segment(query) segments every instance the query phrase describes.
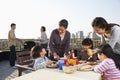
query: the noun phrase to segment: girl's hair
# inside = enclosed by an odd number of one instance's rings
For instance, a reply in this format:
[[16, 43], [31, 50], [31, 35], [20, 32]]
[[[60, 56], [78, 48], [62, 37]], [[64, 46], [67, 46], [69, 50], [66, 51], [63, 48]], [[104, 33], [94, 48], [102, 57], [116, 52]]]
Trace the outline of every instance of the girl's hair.
[[99, 48], [98, 53], [99, 55], [103, 54], [109, 58], [113, 59], [117, 68], [120, 69], [120, 62], [117, 55], [114, 53], [110, 45], [108, 44], [104, 44], [106, 45], [101, 45]]
[[42, 28], [45, 33], [46, 29], [43, 25], [41, 28]]
[[40, 51], [41, 53], [43, 48], [40, 46], [34, 46], [31, 50], [31, 54], [33, 55], [30, 55], [34, 58], [36, 58], [40, 57]]
[[104, 29], [107, 31], [109, 31], [111, 28], [112, 27], [116, 25], [116, 26], [120, 26], [120, 25], [113, 23], [108, 24], [108, 23], [104, 18], [100, 17], [96, 17], [93, 21], [92, 23], [92, 27], [96, 27]]
[[86, 45], [90, 46], [91, 44], [91, 49], [93, 49], [93, 42], [90, 38], [86, 38], [82, 41], [82, 45]]

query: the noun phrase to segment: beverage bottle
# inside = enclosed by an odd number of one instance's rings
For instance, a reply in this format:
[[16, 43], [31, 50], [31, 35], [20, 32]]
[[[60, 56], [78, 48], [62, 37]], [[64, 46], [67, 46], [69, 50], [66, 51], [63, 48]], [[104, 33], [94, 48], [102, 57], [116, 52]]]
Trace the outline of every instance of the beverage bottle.
[[70, 58], [73, 59], [75, 58], [74, 51], [74, 49], [72, 49], [70, 54]]
[[74, 49], [72, 49], [71, 52], [72, 58], [74, 59], [75, 58]]

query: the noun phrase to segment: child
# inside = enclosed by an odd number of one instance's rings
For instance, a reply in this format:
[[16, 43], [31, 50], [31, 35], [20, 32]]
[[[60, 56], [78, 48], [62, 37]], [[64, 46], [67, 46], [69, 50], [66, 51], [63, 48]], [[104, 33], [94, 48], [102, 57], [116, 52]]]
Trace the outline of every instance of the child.
[[88, 49], [89, 50], [93, 48], [93, 41], [91, 39], [87, 38], [82, 41], [82, 45], [83, 49], [79, 51], [77, 55], [77, 59], [79, 60], [92, 61], [96, 61], [97, 59], [97, 55], [95, 54], [92, 55], [94, 56], [90, 56], [88, 53]]
[[51, 61], [45, 56], [46, 52], [45, 49], [40, 46], [34, 46], [31, 50], [31, 56], [34, 60], [33, 63], [33, 67], [35, 70], [46, 67], [47, 64], [51, 64], [53, 62]]
[[98, 65], [94, 67], [94, 71], [99, 73], [103, 73], [103, 76], [104, 80], [120, 80], [120, 62], [119, 62], [117, 57], [115, 53], [113, 53], [113, 51], [110, 45], [108, 44], [104, 44], [106, 45], [100, 46], [98, 53], [98, 57], [102, 62]]

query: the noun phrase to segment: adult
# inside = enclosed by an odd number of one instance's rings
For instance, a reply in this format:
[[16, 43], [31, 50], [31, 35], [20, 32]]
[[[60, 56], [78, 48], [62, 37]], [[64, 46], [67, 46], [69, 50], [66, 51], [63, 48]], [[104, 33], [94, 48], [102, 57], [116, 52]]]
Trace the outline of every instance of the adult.
[[22, 40], [21, 40], [17, 38], [16, 38], [15, 34], [16, 24], [14, 23], [11, 24], [11, 29], [8, 34], [8, 45], [10, 49], [10, 66], [14, 68], [15, 68], [15, 64], [16, 56], [16, 51], [15, 47], [16, 45], [16, 41], [18, 41], [22, 42]]
[[106, 39], [105, 38], [109, 39], [108, 40], [108, 42], [107, 42], [112, 48], [114, 52], [120, 55], [120, 26], [117, 24], [112, 23], [108, 23], [104, 18], [100, 17], [97, 17], [93, 20], [92, 25], [92, 26], [95, 32], [101, 35], [102, 35], [102, 44], [105, 44], [106, 43]]
[[49, 45], [51, 53], [51, 57], [57, 60], [61, 59], [60, 58], [61, 56], [62, 58], [65, 54], [66, 56], [70, 48], [70, 32], [66, 30], [68, 26], [68, 21], [64, 19], [62, 19], [59, 23], [59, 28], [58, 29], [54, 29], [51, 34]]
[[47, 49], [48, 43], [48, 41], [46, 33], [46, 29], [43, 25], [40, 30], [41, 34], [40, 40], [41, 42], [41, 46], [46, 49]]

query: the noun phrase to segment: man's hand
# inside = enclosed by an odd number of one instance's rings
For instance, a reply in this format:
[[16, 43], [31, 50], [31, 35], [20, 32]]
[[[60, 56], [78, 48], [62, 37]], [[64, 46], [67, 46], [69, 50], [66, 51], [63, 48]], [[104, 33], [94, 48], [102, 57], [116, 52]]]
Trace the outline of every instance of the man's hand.
[[16, 40], [23, 44], [23, 43], [22, 39], [16, 38]]

